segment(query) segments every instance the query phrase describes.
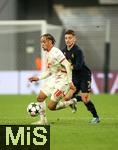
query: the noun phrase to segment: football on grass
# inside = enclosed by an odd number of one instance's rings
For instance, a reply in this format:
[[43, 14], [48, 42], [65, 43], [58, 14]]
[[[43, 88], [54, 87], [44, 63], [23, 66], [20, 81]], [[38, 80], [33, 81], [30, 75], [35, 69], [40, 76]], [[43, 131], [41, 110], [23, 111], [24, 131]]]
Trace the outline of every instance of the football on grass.
[[40, 110], [40, 106], [38, 105], [36, 105], [38, 104], [33, 102], [29, 104], [27, 108], [27, 111], [30, 116], [34, 117], [38, 115]]

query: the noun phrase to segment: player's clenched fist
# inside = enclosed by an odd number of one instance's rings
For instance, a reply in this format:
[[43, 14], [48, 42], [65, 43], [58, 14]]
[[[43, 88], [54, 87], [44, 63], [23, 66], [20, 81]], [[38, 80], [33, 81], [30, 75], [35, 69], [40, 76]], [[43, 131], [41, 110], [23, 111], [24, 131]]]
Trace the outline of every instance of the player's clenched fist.
[[39, 81], [39, 78], [37, 77], [30, 77], [28, 80], [31, 82], [35, 81]]

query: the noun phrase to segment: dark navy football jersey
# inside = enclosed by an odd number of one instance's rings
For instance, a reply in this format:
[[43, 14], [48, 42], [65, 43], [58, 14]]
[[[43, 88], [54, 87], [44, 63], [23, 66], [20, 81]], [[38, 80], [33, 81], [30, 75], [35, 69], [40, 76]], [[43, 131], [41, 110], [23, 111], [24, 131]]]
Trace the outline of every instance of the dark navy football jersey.
[[78, 45], [75, 44], [69, 51], [66, 46], [62, 51], [66, 57], [66, 59], [70, 62], [73, 67], [72, 74], [74, 80], [76, 80], [81, 77], [90, 76], [91, 76], [91, 72], [90, 70], [85, 63], [83, 53], [81, 49]]

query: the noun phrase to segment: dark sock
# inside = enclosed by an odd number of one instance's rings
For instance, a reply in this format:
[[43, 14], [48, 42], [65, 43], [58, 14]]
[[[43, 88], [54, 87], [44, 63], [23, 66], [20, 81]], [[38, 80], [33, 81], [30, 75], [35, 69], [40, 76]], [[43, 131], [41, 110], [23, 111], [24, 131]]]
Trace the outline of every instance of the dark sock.
[[89, 112], [90, 111], [92, 113], [93, 117], [96, 117], [94, 118], [98, 117], [98, 115], [94, 105], [90, 100], [87, 104], [85, 104]]
[[77, 103], [78, 102], [82, 101], [81, 96], [77, 95], [73, 95], [72, 99], [73, 98], [76, 98], [77, 99]]

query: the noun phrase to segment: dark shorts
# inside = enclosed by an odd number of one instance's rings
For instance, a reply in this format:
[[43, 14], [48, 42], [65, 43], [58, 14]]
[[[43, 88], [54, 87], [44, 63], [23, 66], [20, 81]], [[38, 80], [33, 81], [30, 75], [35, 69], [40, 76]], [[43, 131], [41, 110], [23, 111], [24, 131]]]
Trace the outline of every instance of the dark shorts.
[[91, 92], [91, 76], [83, 76], [85, 77], [81, 77], [76, 80], [75, 78], [73, 81], [73, 82], [77, 90], [77, 93], [81, 91], [83, 93], [87, 93]]

